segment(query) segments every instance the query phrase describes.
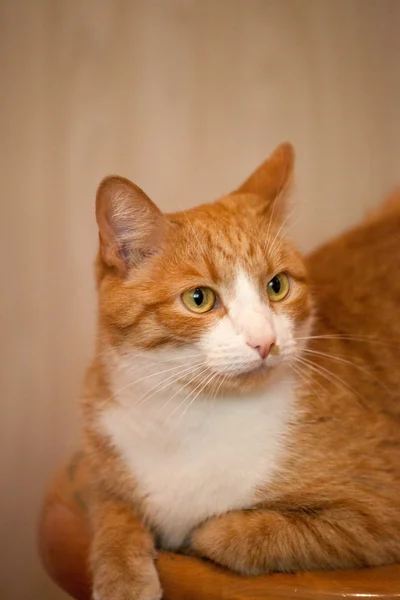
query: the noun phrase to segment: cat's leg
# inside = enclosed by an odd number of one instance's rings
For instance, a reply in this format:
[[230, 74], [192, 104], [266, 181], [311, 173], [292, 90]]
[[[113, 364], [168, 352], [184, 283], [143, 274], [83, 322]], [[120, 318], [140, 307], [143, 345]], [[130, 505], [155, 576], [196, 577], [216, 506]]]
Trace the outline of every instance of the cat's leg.
[[107, 499], [95, 502], [93, 514], [93, 539], [91, 547], [90, 563], [93, 577], [93, 600], [158, 600], [163, 596], [154, 562], [155, 554], [153, 538], [129, 506], [119, 501]]
[[259, 574], [274, 571], [289, 571], [332, 568], [347, 568], [366, 565], [381, 564], [395, 560], [394, 546], [385, 550], [379, 538], [379, 522], [368, 515], [342, 507], [325, 509], [318, 511], [306, 510], [285, 512], [263, 509], [230, 512], [218, 517], [211, 518], [193, 531], [190, 545], [194, 552], [234, 571], [244, 574]]

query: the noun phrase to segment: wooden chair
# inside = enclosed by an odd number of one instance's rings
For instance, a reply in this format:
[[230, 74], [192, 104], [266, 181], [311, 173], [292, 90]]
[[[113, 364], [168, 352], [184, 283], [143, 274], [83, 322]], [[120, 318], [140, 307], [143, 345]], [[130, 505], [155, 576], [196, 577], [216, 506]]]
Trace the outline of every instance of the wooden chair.
[[[258, 599], [273, 600], [312, 600], [317, 599], [326, 600], [344, 598], [400, 598], [400, 565], [354, 571], [332, 571], [291, 574], [275, 574], [258, 577], [242, 577], [231, 573], [208, 562], [189, 557], [161, 552], [158, 559], [158, 568], [164, 592], [164, 600], [254, 600]], [[39, 524], [39, 549], [44, 566], [51, 578], [76, 600], [91, 600], [91, 586], [87, 563], [87, 557], [90, 538], [85, 506], [85, 483], [87, 472], [85, 461], [73, 461], [58, 471], [45, 498]]]

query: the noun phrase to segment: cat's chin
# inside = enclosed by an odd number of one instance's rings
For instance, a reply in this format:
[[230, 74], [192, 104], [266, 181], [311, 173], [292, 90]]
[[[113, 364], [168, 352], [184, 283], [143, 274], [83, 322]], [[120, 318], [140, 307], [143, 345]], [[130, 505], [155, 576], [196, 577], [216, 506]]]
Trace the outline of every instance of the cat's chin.
[[267, 386], [276, 373], [277, 369], [274, 367], [263, 363], [261, 363], [248, 370], [236, 373], [229, 374], [225, 379], [223, 385], [220, 390], [222, 394], [235, 392], [238, 393], [247, 393], [259, 390]]

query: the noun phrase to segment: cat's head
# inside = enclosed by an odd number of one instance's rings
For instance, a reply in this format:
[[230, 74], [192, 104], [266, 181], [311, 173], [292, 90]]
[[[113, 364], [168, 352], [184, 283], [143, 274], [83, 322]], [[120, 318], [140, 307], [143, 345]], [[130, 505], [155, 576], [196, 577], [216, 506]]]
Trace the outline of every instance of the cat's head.
[[243, 391], [260, 386], [296, 353], [297, 339], [304, 336], [310, 319], [311, 305], [305, 265], [300, 255], [283, 235], [286, 213], [286, 201], [293, 171], [294, 153], [290, 144], [282, 144], [239, 189], [216, 202], [173, 214], [163, 214], [144, 192], [128, 180], [118, 177], [107, 177], [98, 188], [96, 209], [100, 243], [98, 278], [101, 331], [107, 342], [125, 362], [137, 363], [139, 356], [159, 371], [163, 368], [171, 378], [176, 368], [177, 379], [191, 386], [202, 384], [211, 389]]

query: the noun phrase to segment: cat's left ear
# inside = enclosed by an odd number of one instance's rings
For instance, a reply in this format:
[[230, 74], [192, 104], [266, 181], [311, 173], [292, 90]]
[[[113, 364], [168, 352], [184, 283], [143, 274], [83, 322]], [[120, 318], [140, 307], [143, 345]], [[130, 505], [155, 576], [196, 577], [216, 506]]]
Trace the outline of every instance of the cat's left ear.
[[160, 249], [167, 230], [167, 222], [158, 208], [139, 187], [127, 179], [117, 176], [105, 177], [98, 189], [96, 199], [96, 217], [98, 225], [101, 256], [105, 264], [117, 270], [122, 277], [126, 276], [131, 268], [137, 266]]
[[279, 219], [286, 211], [286, 200], [291, 187], [293, 176], [295, 160], [295, 154], [294, 147], [288, 141], [278, 146], [275, 150], [234, 193], [240, 194], [249, 193], [256, 195], [263, 201], [264, 210], [269, 209], [274, 210], [274, 215]]

